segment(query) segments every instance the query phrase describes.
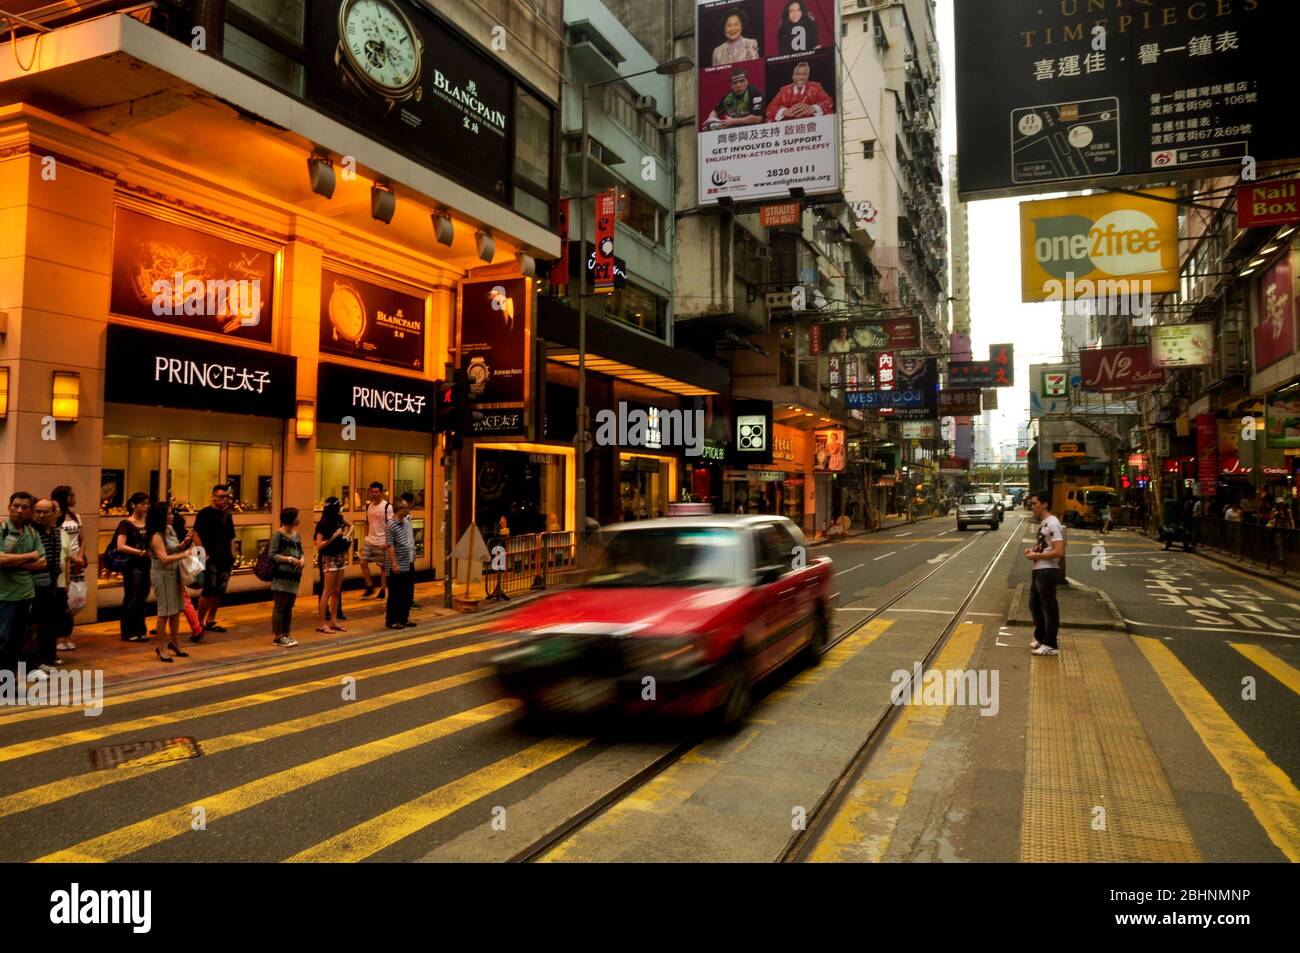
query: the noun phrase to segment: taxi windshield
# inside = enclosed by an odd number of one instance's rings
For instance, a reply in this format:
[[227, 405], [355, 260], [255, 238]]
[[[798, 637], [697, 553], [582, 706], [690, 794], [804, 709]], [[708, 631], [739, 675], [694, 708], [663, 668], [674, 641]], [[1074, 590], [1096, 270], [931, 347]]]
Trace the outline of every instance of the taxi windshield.
[[967, 505], [988, 504], [993, 502], [991, 494], [969, 494], [963, 497], [961, 501], [962, 505]]
[[632, 529], [613, 532], [595, 556], [586, 580], [587, 586], [620, 587], [738, 585], [740, 578], [740, 550], [737, 533], [726, 527]]

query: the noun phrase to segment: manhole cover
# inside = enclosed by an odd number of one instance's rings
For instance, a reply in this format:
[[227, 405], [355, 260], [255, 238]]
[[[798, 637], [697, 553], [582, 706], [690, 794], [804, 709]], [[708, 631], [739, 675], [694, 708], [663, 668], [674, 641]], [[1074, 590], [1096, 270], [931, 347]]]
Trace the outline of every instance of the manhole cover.
[[199, 757], [202, 753], [196, 739], [189, 737], [159, 739], [125, 744], [113, 745], [91, 750], [92, 761], [95, 769], [106, 769], [183, 760]]

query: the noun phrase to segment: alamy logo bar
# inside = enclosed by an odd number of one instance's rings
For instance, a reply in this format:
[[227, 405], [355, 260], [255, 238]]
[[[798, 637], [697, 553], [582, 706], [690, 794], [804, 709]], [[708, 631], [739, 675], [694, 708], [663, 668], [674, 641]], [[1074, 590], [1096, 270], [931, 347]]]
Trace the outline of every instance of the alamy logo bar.
[[619, 401], [618, 410], [602, 409], [596, 413], [597, 429], [594, 440], [600, 445], [660, 449], [664, 447], [682, 446], [686, 456], [697, 457], [704, 453], [704, 412], [701, 408], [691, 411], [679, 410], [641, 409], [629, 410], [626, 402]]

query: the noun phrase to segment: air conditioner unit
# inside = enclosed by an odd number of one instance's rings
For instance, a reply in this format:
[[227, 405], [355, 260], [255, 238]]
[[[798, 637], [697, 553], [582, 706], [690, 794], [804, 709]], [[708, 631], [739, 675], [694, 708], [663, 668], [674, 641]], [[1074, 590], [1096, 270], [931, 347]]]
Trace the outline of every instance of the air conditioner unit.
[[636, 112], [642, 114], [655, 112], [657, 108], [657, 101], [655, 97], [651, 96], [637, 96], [634, 103]]

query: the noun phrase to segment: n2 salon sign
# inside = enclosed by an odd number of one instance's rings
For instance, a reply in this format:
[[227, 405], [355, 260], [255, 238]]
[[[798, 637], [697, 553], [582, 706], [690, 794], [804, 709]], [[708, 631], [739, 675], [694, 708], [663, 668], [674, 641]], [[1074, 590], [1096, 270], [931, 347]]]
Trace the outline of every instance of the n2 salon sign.
[[318, 369], [318, 418], [320, 425], [341, 424], [344, 417], [351, 417], [361, 426], [428, 432], [433, 431], [435, 394], [433, 383], [427, 380], [378, 373], [322, 362]]
[[153, 333], [111, 324], [107, 329], [105, 401], [223, 412], [287, 419], [295, 414], [296, 358], [275, 353], [214, 343], [189, 337]]

